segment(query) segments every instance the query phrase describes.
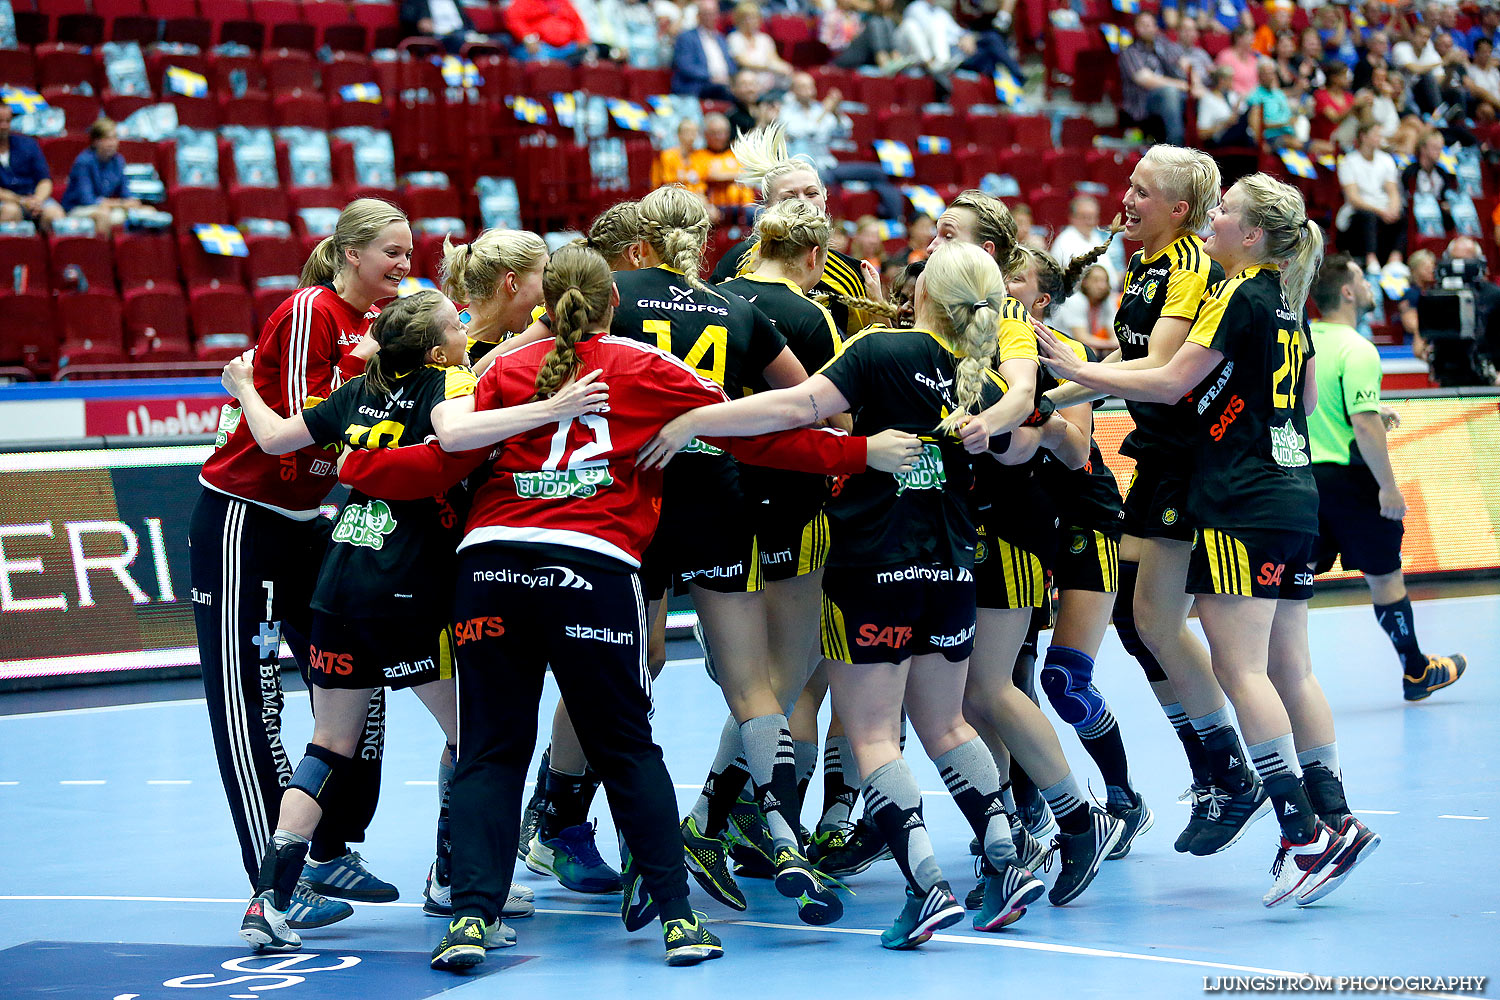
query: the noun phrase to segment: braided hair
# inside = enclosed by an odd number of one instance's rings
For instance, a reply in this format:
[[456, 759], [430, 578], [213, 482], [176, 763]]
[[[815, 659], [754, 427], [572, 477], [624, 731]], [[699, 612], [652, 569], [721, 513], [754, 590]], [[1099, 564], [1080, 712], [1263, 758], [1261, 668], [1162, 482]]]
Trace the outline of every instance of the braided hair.
[[547, 310], [553, 318], [554, 345], [543, 359], [536, 378], [533, 400], [545, 399], [557, 392], [574, 373], [578, 365], [576, 345], [591, 326], [598, 326], [609, 313], [613, 281], [608, 263], [597, 251], [575, 243], [562, 247], [552, 256], [543, 273], [543, 294]]

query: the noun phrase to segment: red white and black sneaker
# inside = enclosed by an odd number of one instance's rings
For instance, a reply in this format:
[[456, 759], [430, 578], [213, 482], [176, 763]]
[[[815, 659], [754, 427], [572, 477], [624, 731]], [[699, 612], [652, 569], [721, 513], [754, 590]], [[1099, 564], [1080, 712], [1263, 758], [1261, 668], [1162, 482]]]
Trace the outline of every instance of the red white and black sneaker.
[[1291, 843], [1283, 834], [1279, 849], [1270, 871], [1273, 876], [1273, 884], [1263, 898], [1264, 906], [1271, 907], [1279, 905], [1292, 898], [1307, 886], [1318, 883], [1323, 879], [1325, 871], [1333, 866], [1334, 860], [1346, 845], [1342, 837], [1319, 819], [1311, 840], [1302, 844]]
[[1318, 879], [1308, 881], [1297, 895], [1295, 901], [1297, 906], [1306, 906], [1326, 896], [1339, 886], [1355, 867], [1375, 852], [1381, 841], [1380, 836], [1350, 814], [1345, 818], [1339, 832], [1343, 845], [1334, 858]]
[[267, 889], [251, 899], [242, 921], [240, 936], [253, 946], [255, 950], [286, 951], [299, 949], [302, 943], [299, 935], [288, 927], [286, 913], [277, 909], [274, 904], [274, 893]]

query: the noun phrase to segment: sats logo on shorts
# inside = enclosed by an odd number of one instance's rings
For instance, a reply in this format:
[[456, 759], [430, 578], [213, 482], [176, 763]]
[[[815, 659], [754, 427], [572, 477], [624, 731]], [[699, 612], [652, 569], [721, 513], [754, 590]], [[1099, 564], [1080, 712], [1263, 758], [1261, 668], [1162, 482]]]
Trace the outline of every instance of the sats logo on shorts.
[[396, 522], [387, 504], [380, 500], [373, 500], [366, 504], [351, 504], [345, 507], [333, 531], [332, 540], [357, 546], [367, 547], [377, 551], [383, 548], [385, 538], [395, 530]]
[[924, 442], [923, 452], [915, 461], [912, 468], [909, 472], [895, 474], [898, 496], [909, 490], [925, 490], [942, 489], [946, 483], [946, 474], [940, 447], [934, 442]]
[[316, 647], [310, 647], [310, 664], [312, 670], [328, 675], [349, 676], [353, 670], [353, 664], [352, 655], [347, 653], [338, 653], [321, 650]]
[[600, 490], [613, 484], [614, 479], [606, 466], [590, 468], [514, 473], [514, 480], [517, 496], [527, 499], [559, 499], [571, 497], [587, 498], [595, 496]]
[[454, 632], [457, 645], [461, 646], [486, 638], [496, 638], [505, 635], [504, 619], [499, 616], [482, 616], [455, 623]]

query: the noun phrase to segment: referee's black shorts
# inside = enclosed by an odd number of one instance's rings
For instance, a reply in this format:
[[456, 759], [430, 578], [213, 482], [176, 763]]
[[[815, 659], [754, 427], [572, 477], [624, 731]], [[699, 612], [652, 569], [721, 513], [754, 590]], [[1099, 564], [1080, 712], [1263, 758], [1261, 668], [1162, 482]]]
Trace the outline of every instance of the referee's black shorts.
[[1327, 572], [1340, 556], [1343, 569], [1377, 576], [1391, 573], [1401, 569], [1401, 547], [1404, 534], [1404, 522], [1382, 517], [1379, 511], [1378, 484], [1367, 467], [1318, 462], [1311, 467], [1319, 490], [1319, 536], [1314, 555], [1317, 573]]

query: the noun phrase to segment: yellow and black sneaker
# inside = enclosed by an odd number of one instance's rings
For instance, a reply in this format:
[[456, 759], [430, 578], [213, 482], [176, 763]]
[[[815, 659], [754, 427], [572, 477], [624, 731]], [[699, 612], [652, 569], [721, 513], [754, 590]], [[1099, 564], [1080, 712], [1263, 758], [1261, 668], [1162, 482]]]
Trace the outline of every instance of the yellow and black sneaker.
[[486, 950], [515, 946], [517, 938], [514, 931], [498, 919], [487, 925], [479, 917], [465, 916], [450, 921], [446, 934], [432, 953], [431, 966], [435, 970], [463, 971], [483, 963]]
[[775, 886], [780, 895], [797, 901], [799, 918], [804, 922], [813, 925], [826, 925], [836, 921], [843, 915], [843, 905], [834, 890], [825, 884], [810, 862], [798, 851], [791, 847], [777, 848], [775, 859]]
[[665, 921], [663, 930], [667, 964], [671, 966], [685, 966], [723, 957], [723, 943], [707, 929], [705, 915], [694, 910], [691, 919], [681, 918]]
[[725, 842], [718, 838], [705, 836], [699, 830], [691, 814], [683, 821], [681, 828], [687, 867], [701, 887], [713, 898], [734, 910], [743, 911], [747, 909], [746, 900], [729, 869], [729, 858]]
[[1403, 675], [1403, 692], [1405, 701], [1418, 701], [1426, 699], [1434, 692], [1455, 682], [1463, 675], [1467, 666], [1466, 657], [1461, 654], [1453, 654], [1449, 656], [1428, 656], [1425, 669], [1420, 676]]

